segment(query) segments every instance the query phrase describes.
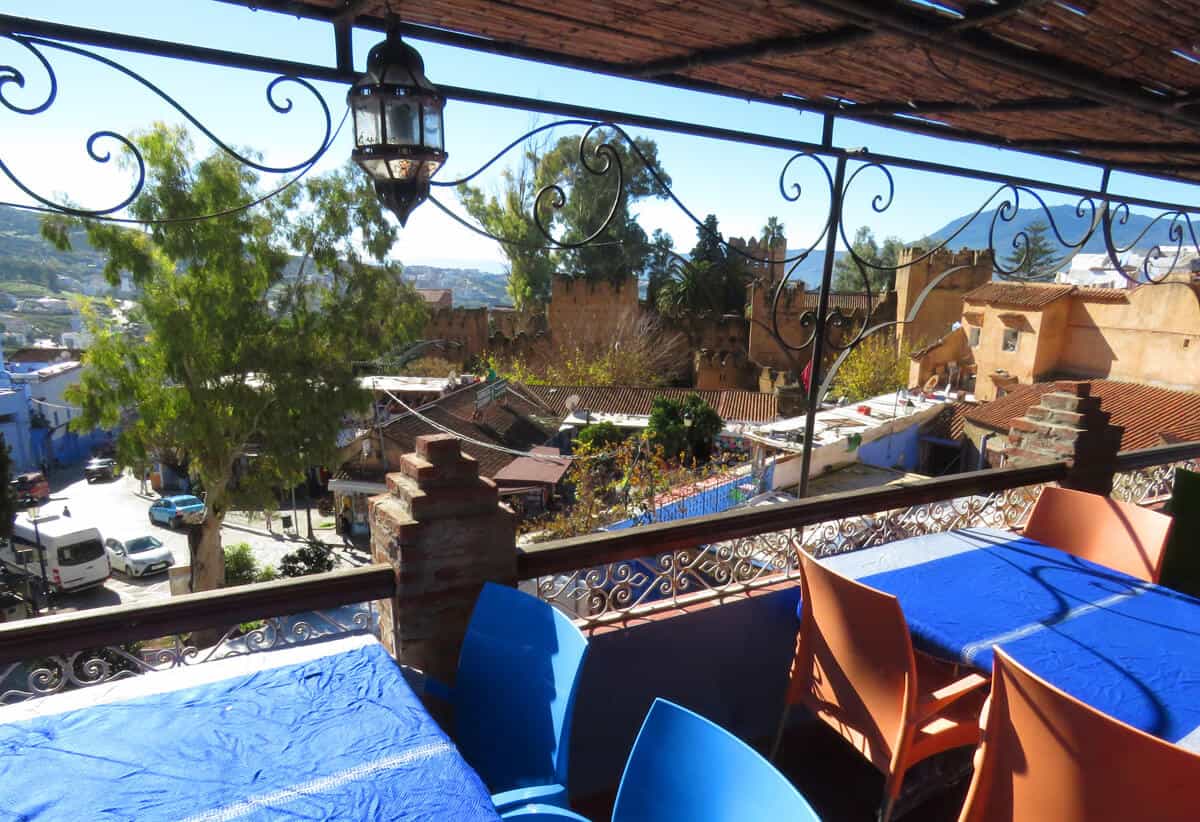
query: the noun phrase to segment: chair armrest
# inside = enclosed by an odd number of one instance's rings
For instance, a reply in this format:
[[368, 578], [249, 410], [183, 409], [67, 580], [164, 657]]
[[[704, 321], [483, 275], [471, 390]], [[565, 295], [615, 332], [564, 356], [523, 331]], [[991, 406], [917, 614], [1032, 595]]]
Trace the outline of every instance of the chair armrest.
[[528, 804], [517, 808], [501, 815], [502, 820], [529, 820], [529, 822], [543, 822], [543, 820], [563, 820], [567, 822], [591, 822], [586, 818], [566, 809], [551, 805], [537, 804]]
[[923, 719], [941, 711], [958, 700], [984, 687], [988, 686], [990, 682], [989, 678], [973, 672], [922, 697], [917, 707], [919, 714]]
[[509, 812], [527, 806], [553, 806], [557, 808], [565, 809], [568, 804], [567, 792], [564, 786], [557, 784], [550, 784], [517, 788], [493, 794], [490, 797], [497, 811], [503, 815]]

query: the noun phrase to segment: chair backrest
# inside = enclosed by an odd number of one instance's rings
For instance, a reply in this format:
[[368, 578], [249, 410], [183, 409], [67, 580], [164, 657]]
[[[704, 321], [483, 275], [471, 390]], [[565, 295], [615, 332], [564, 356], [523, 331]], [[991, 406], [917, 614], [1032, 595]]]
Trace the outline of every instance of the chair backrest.
[[456, 744], [493, 793], [531, 786], [566, 783], [571, 721], [580, 672], [588, 650], [587, 640], [571, 620], [548, 603], [510, 587], [486, 583], [477, 601], [463, 642], [453, 693]]
[[890, 770], [908, 716], [916, 708], [915, 660], [907, 624], [897, 598], [840, 575], [801, 551], [802, 615], [789, 702], [801, 702], [833, 723], [878, 769]]
[[1167, 508], [1174, 522], [1164, 554], [1160, 579], [1161, 584], [1193, 596], [1200, 596], [1200, 473], [1178, 468], [1175, 472], [1171, 499]]
[[1047, 485], [1033, 507], [1029, 521], [1024, 530], [1025, 536], [1082, 558], [1144, 580], [1157, 582], [1160, 576], [1163, 554], [1172, 523], [1169, 516], [1103, 496]]
[[659, 697], [653, 702], [632, 749], [621, 780], [612, 815], [612, 822], [704, 822], [708, 820], [786, 820], [800, 822], [819, 819], [805, 799], [768, 761], [740, 739], [709, 720]]
[[1036, 819], [1075, 822], [1105, 819], [1168, 822], [1200, 819], [1200, 757], [1102, 713], [1043, 681], [996, 647], [993, 666], [991, 695], [986, 713], [983, 741], [976, 755], [976, 768], [959, 822], [1007, 822]]

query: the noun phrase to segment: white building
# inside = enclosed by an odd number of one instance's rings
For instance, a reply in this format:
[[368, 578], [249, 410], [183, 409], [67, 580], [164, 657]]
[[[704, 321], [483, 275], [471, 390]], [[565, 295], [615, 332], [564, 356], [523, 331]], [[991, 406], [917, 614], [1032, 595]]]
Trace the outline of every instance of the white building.
[[1059, 283], [1100, 288], [1128, 288], [1135, 284], [1128, 278], [1137, 279], [1145, 256], [1134, 252], [1127, 252], [1118, 257], [1125, 275], [1116, 269], [1108, 253], [1079, 253], [1072, 258], [1068, 269], [1057, 273], [1055, 282]]

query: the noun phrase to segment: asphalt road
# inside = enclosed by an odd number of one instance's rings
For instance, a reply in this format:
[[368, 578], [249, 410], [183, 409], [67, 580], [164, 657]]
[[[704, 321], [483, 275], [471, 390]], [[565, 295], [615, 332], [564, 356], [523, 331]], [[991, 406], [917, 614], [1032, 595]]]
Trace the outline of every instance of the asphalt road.
[[[49, 502], [42, 506], [42, 514], [59, 514], [67, 507], [73, 520], [99, 528], [103, 538], [127, 539], [148, 534], [155, 536], [171, 550], [177, 564], [186, 565], [188, 561], [187, 534], [149, 523], [148, 509], [156, 494], [139, 495], [139, 484], [132, 476], [124, 475], [112, 481], [99, 481], [89, 485], [83, 478], [81, 466], [69, 474], [64, 470], [50, 480], [53, 491]], [[105, 585], [77, 593], [57, 595], [55, 608], [58, 613], [132, 602], [146, 601], [170, 596], [168, 578], [165, 572], [142, 578], [131, 578], [115, 570]], [[267, 533], [261, 518], [254, 525], [249, 527], [227, 522], [223, 528], [222, 539], [225, 546], [241, 542], [249, 543], [259, 564], [278, 566], [280, 558], [304, 543]], [[277, 516], [274, 524], [278, 530], [279, 520]]]

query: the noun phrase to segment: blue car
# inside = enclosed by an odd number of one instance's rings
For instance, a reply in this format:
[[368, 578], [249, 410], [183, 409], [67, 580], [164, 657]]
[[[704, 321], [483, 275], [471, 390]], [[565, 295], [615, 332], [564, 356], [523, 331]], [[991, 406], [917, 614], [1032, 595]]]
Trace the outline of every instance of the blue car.
[[203, 521], [205, 513], [205, 502], [192, 495], [175, 495], [158, 499], [150, 506], [148, 514], [151, 524], [161, 524], [177, 529], [186, 523], [197, 524]]

